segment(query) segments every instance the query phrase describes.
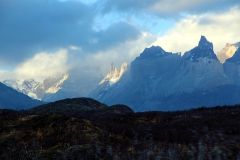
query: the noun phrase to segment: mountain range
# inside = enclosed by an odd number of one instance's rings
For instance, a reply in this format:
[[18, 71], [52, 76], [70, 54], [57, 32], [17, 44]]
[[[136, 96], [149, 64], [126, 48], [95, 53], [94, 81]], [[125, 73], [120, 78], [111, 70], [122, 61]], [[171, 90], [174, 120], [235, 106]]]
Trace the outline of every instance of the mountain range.
[[108, 105], [123, 104], [130, 106], [135, 111], [162, 110], [166, 111], [173, 110], [180, 110], [204, 106], [231, 105], [240, 103], [240, 48], [240, 43], [231, 44], [227, 43], [225, 47], [219, 52], [216, 55], [213, 50], [213, 44], [207, 40], [205, 36], [201, 36], [200, 40], [197, 46], [181, 55], [180, 53], [167, 52], [159, 46], [153, 46], [144, 50], [130, 65], [123, 63], [119, 70], [112, 62], [110, 67], [110, 71], [104, 79], [99, 68], [86, 67], [84, 68], [74, 68], [63, 74], [56, 77], [50, 77], [41, 82], [37, 82], [33, 79], [20, 81], [21, 80], [5, 80], [3, 83], [33, 98], [48, 102], [51, 102], [67, 98], [86, 97], [90, 97]]
[[53, 77], [46, 78], [43, 82], [37, 82], [33, 79], [23, 80], [18, 80], [12, 79], [8, 80], [4, 80], [3, 83], [8, 86], [14, 88], [14, 89], [31, 97], [42, 101], [49, 102], [56, 101], [62, 99], [69, 98], [84, 97], [88, 95], [91, 91], [97, 87], [99, 83], [103, 78], [103, 76], [99, 68], [87, 67], [82, 68], [78, 67], [76, 67], [71, 69], [67, 72], [61, 75]]
[[[131, 62], [130, 68], [125, 72], [117, 82], [111, 85], [101, 84], [89, 96], [93, 98], [109, 105], [120, 103], [130, 106], [135, 111], [158, 110], [179, 110], [207, 106], [228, 105], [240, 103], [240, 76], [239, 64], [240, 60], [240, 53], [239, 48], [231, 58], [227, 59], [225, 63], [221, 63], [213, 50], [213, 44], [207, 40], [205, 36], [201, 36], [200, 40], [197, 46], [187, 52], [182, 56], [177, 53], [166, 52], [160, 46], [153, 46], [144, 50], [135, 60]], [[109, 84], [111, 83], [106, 81]]]

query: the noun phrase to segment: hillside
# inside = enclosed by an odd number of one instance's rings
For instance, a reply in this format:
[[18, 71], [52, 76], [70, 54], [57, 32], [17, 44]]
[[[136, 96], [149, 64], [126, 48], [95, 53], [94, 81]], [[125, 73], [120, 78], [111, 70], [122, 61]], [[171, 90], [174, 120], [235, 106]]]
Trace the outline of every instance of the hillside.
[[[225, 107], [201, 108], [191, 110], [170, 112], [146, 112], [119, 114], [113, 112], [103, 115], [94, 113], [80, 112], [66, 112], [59, 114], [38, 113], [36, 110], [24, 111], [0, 110], [0, 159], [98, 159], [194, 159], [235, 159], [240, 158], [240, 106], [223, 106]], [[91, 103], [96, 104], [97, 102], [86, 98], [86, 103]], [[121, 109], [127, 106], [112, 106]], [[60, 101], [54, 104], [60, 103], [64, 103]], [[45, 107], [41, 105], [41, 110]], [[79, 101], [85, 102], [80, 99]]]

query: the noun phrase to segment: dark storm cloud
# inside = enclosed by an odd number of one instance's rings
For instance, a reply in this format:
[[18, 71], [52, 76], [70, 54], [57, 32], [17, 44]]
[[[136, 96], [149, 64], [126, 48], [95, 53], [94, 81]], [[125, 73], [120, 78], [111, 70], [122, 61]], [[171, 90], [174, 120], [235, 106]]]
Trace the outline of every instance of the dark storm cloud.
[[164, 18], [169, 18], [177, 17], [182, 13], [197, 14], [201, 14], [207, 12], [222, 12], [229, 9], [231, 7], [238, 6], [240, 5], [240, 1], [238, 0], [184, 0], [177, 0], [179, 1], [173, 0], [105, 0], [101, 2], [100, 1], [99, 5], [102, 6], [102, 13], [106, 13], [114, 11], [122, 11], [124, 12], [129, 11], [137, 14], [146, 13], [155, 15]]
[[98, 37], [95, 43], [94, 38], [92, 44], [96, 43], [95, 44], [95, 51], [108, 48], [110, 46], [114, 46], [118, 44], [119, 43], [123, 42], [127, 39], [129, 40], [133, 40], [139, 37], [141, 33], [140, 32], [137, 28], [125, 22], [121, 21], [113, 24], [105, 30], [98, 32], [97, 32], [95, 37]]
[[105, 49], [110, 48], [119, 43], [125, 43], [123, 42], [139, 37], [140, 32], [137, 28], [125, 22], [120, 22], [108, 27], [106, 30], [95, 31], [92, 26], [97, 13], [95, 9], [91, 6], [84, 4], [79, 1], [67, 1], [61, 2], [57, 0], [0, 0], [0, 59], [8, 61], [21, 61], [33, 54], [40, 51], [63, 48], [72, 45], [81, 47], [84, 52], [89, 52], [94, 51], [98, 48]]

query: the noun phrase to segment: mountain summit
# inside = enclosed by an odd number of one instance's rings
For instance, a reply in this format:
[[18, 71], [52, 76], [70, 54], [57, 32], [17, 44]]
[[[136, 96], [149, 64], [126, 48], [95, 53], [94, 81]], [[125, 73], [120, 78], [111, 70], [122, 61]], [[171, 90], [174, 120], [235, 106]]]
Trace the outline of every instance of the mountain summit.
[[157, 59], [157, 58], [169, 55], [173, 54], [172, 53], [164, 51], [160, 46], [152, 46], [152, 47], [144, 49], [144, 50], [140, 55], [140, 56], [136, 58], [136, 60], [149, 59]]
[[207, 47], [213, 49], [213, 44], [207, 40], [205, 36], [201, 36], [200, 40], [198, 44], [198, 46], [201, 46], [207, 48]]
[[[191, 60], [193, 62], [198, 62], [199, 57], [200, 58], [203, 58], [211, 60], [212, 59], [217, 59], [217, 58], [213, 50], [213, 44], [207, 40], [205, 36], [201, 36], [201, 38], [198, 44], [198, 46], [197, 46], [191, 50], [185, 53], [183, 57], [186, 59], [184, 60]], [[209, 62], [211, 61], [207, 61]]]

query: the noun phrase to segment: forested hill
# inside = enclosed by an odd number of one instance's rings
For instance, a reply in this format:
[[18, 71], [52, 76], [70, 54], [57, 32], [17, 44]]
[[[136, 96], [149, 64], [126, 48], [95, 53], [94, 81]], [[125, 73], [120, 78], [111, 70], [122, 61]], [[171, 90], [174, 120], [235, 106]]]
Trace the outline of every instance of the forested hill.
[[33, 110], [29, 111], [0, 110], [0, 159], [235, 159], [240, 158], [240, 106], [206, 108], [202, 108], [185, 111], [167, 112], [142, 112], [136, 113], [130, 112], [118, 114], [124, 106], [118, 105], [114, 107], [118, 109], [118, 112], [104, 112], [104, 114], [96, 114], [96, 112], [69, 112], [54, 114], [42, 113], [34, 112]]

